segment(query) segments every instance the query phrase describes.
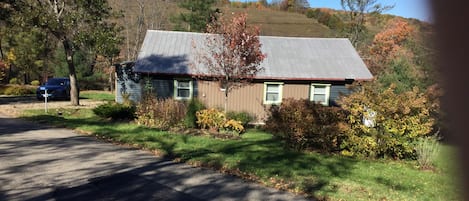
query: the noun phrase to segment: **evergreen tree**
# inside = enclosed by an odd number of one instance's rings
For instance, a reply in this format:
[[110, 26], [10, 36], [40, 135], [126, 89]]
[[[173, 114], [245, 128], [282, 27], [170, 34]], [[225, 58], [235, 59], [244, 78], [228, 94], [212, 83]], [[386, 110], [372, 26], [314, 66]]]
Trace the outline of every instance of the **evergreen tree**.
[[220, 12], [219, 9], [213, 9], [213, 6], [216, 0], [186, 0], [179, 4], [179, 7], [186, 9], [189, 12], [181, 13], [178, 19], [183, 22], [187, 24], [187, 28], [182, 29], [192, 32], [206, 32], [206, 25], [210, 23], [214, 20], [216, 20], [216, 14]]

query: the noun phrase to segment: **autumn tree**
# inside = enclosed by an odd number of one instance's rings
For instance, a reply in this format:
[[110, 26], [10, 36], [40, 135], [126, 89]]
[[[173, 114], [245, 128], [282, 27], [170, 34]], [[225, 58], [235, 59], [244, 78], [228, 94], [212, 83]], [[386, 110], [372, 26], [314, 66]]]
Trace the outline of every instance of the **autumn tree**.
[[370, 61], [370, 65], [372, 73], [376, 74], [382, 71], [384, 66], [388, 63], [393, 60], [397, 57], [399, 53], [403, 53], [403, 45], [409, 38], [413, 34], [414, 28], [410, 25], [404, 20], [399, 18], [394, 19], [390, 20], [382, 31], [375, 35], [372, 43], [369, 49]]
[[[398, 56], [399, 52], [403, 51], [402, 47], [404, 42], [408, 40], [412, 33], [414, 28], [408, 24], [405, 20], [398, 18], [390, 20], [382, 31], [375, 35], [373, 42], [369, 48], [370, 52], [369, 54], [372, 59], [372, 64], [374, 68], [380, 68], [380, 66], [384, 65], [394, 59]], [[373, 73], [377, 73], [380, 69], [372, 69]]]
[[309, 2], [306, 0], [282, 0], [279, 4], [280, 9], [286, 11], [295, 9], [296, 11], [305, 9], [310, 7]]
[[385, 11], [392, 9], [395, 6], [391, 5], [382, 5], [376, 2], [378, 0], [341, 0], [341, 5], [344, 10], [348, 12], [349, 16], [350, 22], [348, 26], [347, 34], [350, 40], [354, 47], [357, 47], [359, 42], [363, 42], [362, 41], [366, 32], [365, 21], [366, 23], [366, 15], [370, 13], [375, 13], [379, 14]]
[[208, 33], [205, 40], [205, 44], [195, 44], [194, 49], [198, 52], [194, 66], [205, 66], [206, 70], [197, 69], [195, 70], [208, 75], [220, 83], [220, 87], [224, 89], [225, 99], [225, 113], [227, 110], [227, 101], [229, 93], [234, 89], [243, 86], [254, 78], [258, 72], [262, 70], [261, 63], [266, 56], [261, 50], [261, 44], [259, 38], [259, 27], [247, 25], [247, 14], [238, 14], [229, 19], [222, 19], [212, 23], [207, 26]]
[[70, 92], [72, 105], [79, 105], [78, 86], [75, 64], [73, 59], [75, 51], [84, 45], [81, 39], [88, 37], [94, 37], [97, 30], [102, 31], [98, 27], [111, 26], [106, 20], [112, 16], [111, 10], [106, 0], [98, 0], [94, 1], [82, 0], [71, 1], [57, 0], [18, 0], [11, 4], [19, 5], [18, 12], [14, 14], [21, 16], [21, 25], [28, 27], [36, 27], [58, 40], [63, 47], [68, 68], [71, 85], [71, 90]]

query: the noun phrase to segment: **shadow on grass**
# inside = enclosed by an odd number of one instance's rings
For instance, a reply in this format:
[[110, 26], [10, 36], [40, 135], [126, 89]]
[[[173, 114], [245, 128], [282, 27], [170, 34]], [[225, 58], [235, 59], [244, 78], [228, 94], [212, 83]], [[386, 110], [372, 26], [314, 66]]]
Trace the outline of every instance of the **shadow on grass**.
[[22, 119], [35, 122], [39, 124], [43, 124], [54, 125], [52, 126], [67, 128], [74, 129], [81, 126], [94, 126], [103, 125], [103, 123], [96, 120], [98, 119], [94, 118], [89, 118], [69, 119], [65, 118], [62, 116], [55, 114], [45, 114], [43, 115], [38, 115], [25, 117], [21, 117], [21, 120]]
[[95, 118], [69, 119], [57, 116], [41, 115], [27, 119], [34, 120], [41, 119], [46, 122], [61, 125], [68, 128], [76, 128], [82, 126], [97, 126], [92, 132], [100, 138], [119, 143], [162, 152], [164, 159], [177, 159], [181, 161], [194, 163], [199, 165], [216, 169], [249, 179], [261, 182], [277, 188], [299, 191], [307, 194], [310, 198], [319, 199], [314, 196], [318, 190], [324, 193], [335, 193], [337, 189], [330, 179], [339, 178], [345, 178], [350, 172], [357, 161], [349, 158], [310, 153], [303, 153], [284, 149], [284, 144], [265, 133], [252, 133], [240, 140], [219, 140], [208, 137], [197, 137], [174, 134], [162, 131], [158, 131], [133, 125], [122, 128], [123, 123], [116, 123], [99, 121]]

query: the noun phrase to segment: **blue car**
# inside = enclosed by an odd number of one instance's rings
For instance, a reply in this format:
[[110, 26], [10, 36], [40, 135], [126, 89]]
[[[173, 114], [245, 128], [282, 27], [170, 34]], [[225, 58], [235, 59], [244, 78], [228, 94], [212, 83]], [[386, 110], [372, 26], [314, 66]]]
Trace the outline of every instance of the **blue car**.
[[60, 99], [64, 99], [69, 100], [70, 98], [70, 79], [68, 78], [50, 78], [45, 84], [38, 87], [36, 91], [36, 96], [38, 100], [43, 100], [47, 96], [48, 100], [54, 99], [56, 100]]

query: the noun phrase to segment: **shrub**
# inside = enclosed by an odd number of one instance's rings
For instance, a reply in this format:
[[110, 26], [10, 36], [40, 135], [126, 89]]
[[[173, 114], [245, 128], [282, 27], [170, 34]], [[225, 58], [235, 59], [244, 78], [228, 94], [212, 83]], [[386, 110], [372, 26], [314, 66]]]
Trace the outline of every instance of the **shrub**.
[[9, 84], [20, 84], [18, 79], [16, 78], [12, 78], [11, 80], [10, 78]]
[[212, 108], [208, 109], [201, 110], [196, 112], [197, 122], [197, 123], [200, 127], [204, 129], [208, 129], [213, 131], [217, 131], [221, 128], [222, 128], [225, 122], [226, 118], [224, 113], [216, 109]]
[[227, 121], [223, 124], [223, 129], [226, 131], [231, 132], [235, 132], [233, 133], [239, 134], [243, 133], [245, 131], [244, 126], [243, 126], [241, 121], [233, 120], [235, 119], [231, 119]]
[[327, 107], [317, 104], [305, 99], [299, 100], [289, 98], [283, 100], [281, 106], [272, 106], [269, 110], [269, 115], [266, 124], [265, 129], [281, 139], [285, 140], [290, 147], [299, 150], [312, 149], [329, 152], [338, 150], [342, 136], [345, 116], [344, 111], [339, 108]]
[[108, 103], [101, 105], [100, 105], [93, 109], [94, 114], [95, 114], [100, 117], [105, 118], [109, 118], [113, 120], [126, 119], [134, 119], [135, 117], [135, 107], [131, 105], [122, 104], [113, 102], [108, 102]]
[[226, 115], [227, 119], [232, 119], [238, 121], [240, 121], [242, 126], [245, 127], [247, 127], [249, 122], [253, 121], [254, 119], [252, 115], [251, 115], [247, 112], [238, 112], [230, 111], [229, 113], [228, 111]]
[[32, 80], [30, 84], [34, 86], [39, 86], [40, 84], [41, 83], [37, 80], [33, 80], [33, 82]]
[[318, 9], [311, 9], [311, 8], [307, 10], [305, 15], [309, 18], [317, 18], [319, 11]]
[[22, 85], [9, 85], [11, 86], [7, 86], [7, 87], [3, 92], [4, 95], [9, 95], [16, 96], [27, 95], [34, 94], [35, 92], [35, 88]]
[[102, 90], [107, 87], [109, 86], [108, 76], [107, 78], [106, 75], [98, 72], [96, 72], [96, 73], [90, 76], [84, 76], [80, 78], [79, 77], [80, 89], [83, 90]]
[[196, 112], [202, 110], [206, 108], [205, 105], [198, 99], [194, 98], [192, 99], [191, 99], [187, 107], [187, 111], [184, 120], [184, 126], [187, 128], [193, 128], [197, 127], [197, 121]]
[[425, 137], [418, 139], [416, 145], [415, 149], [417, 156], [417, 160], [418, 164], [421, 169], [431, 169], [433, 166], [435, 161], [438, 156], [439, 150], [439, 145], [437, 139], [434, 137]]
[[137, 106], [136, 117], [137, 115], [137, 120], [136, 120], [139, 125], [143, 125], [151, 128], [155, 128], [163, 130], [168, 130], [172, 127], [176, 126], [182, 123], [186, 114], [186, 108], [183, 102], [178, 101], [173, 99], [159, 99], [151, 95], [146, 95], [143, 99]]
[[[348, 111], [348, 119], [349, 128], [346, 132], [346, 137], [343, 142], [342, 147], [347, 155], [351, 155], [367, 157], [415, 158], [415, 142], [420, 138], [429, 135], [433, 127], [434, 119], [431, 115], [430, 104], [424, 94], [419, 92], [418, 88], [399, 94], [395, 93], [393, 84], [387, 89], [381, 91], [375, 82], [369, 85], [363, 85], [361, 91], [342, 98], [339, 102], [344, 109]], [[364, 117], [369, 116], [370, 112], [376, 113], [372, 119], [372, 125], [364, 125]]]

